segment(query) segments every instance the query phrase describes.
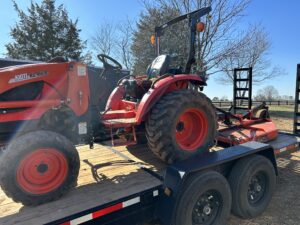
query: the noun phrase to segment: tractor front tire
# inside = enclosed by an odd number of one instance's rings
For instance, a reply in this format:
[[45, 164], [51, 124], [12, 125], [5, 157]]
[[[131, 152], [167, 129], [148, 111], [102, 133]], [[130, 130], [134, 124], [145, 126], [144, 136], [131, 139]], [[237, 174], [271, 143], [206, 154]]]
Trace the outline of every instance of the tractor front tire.
[[216, 114], [215, 109], [211, 101], [202, 93], [191, 90], [186, 89], [182, 90], [174, 91], [163, 96], [154, 106], [146, 122], [146, 136], [148, 141], [148, 145], [151, 150], [155, 154], [161, 159], [169, 164], [174, 162], [179, 161], [200, 153], [208, 151], [213, 144], [216, 136], [217, 129]]
[[26, 205], [36, 205], [51, 201], [59, 198], [72, 187], [76, 186], [79, 171], [80, 163], [78, 152], [72, 143], [65, 137], [57, 133], [49, 131], [36, 131], [22, 135], [11, 141], [7, 148], [1, 156], [0, 161], [0, 184], [2, 189], [8, 197], [12, 198], [16, 202], [20, 202]]

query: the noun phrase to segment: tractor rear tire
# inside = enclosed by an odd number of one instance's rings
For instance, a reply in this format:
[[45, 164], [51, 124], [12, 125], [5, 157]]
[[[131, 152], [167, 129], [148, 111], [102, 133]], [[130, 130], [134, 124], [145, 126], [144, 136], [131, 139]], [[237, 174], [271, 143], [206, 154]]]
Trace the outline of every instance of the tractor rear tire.
[[210, 100], [202, 93], [191, 90], [186, 89], [182, 90], [174, 91], [163, 96], [154, 106], [146, 122], [146, 136], [148, 141], [148, 145], [154, 154], [164, 161], [170, 164], [176, 161], [179, 161], [200, 153], [207, 152], [214, 142], [217, 130], [217, 124], [215, 108]]
[[77, 185], [77, 180], [79, 171], [80, 163], [78, 152], [72, 143], [65, 137], [57, 133], [49, 131], [34, 131], [18, 137], [12, 141], [4, 152], [0, 159], [0, 184], [2, 189], [8, 197], [12, 198], [16, 202], [20, 202], [26, 205], [36, 205], [55, 200], [59, 198], [71, 188]]

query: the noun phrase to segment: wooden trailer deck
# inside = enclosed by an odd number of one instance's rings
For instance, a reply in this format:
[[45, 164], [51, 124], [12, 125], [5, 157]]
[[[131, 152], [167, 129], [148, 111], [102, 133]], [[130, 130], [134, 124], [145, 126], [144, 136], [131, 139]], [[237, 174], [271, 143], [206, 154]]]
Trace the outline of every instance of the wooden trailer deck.
[[[81, 161], [81, 167], [78, 182], [78, 186], [56, 201], [42, 205], [33, 207], [26, 207], [19, 203], [15, 203], [0, 190], [0, 224], [43, 224], [107, 203], [142, 191], [160, 185], [161, 181], [140, 168], [140, 165], [162, 174], [166, 165], [155, 157], [146, 146], [116, 147], [113, 149], [104, 145], [95, 144], [95, 148], [91, 150], [86, 146], [78, 147]], [[299, 139], [290, 135], [280, 134], [279, 138], [271, 143], [278, 153], [295, 149], [298, 145]], [[124, 159], [124, 156], [131, 159], [139, 163], [129, 162]], [[123, 154], [122, 158], [119, 153]], [[294, 146], [288, 148], [286, 146]]]
[[[58, 200], [43, 205], [32, 207], [23, 206], [22, 204], [14, 202], [9, 198], [0, 190], [0, 224], [42, 224], [56, 220], [78, 212], [98, 206], [156, 186], [162, 182], [140, 168], [137, 164], [128, 162], [121, 157], [108, 147], [97, 144], [95, 144], [94, 149], [90, 150], [88, 146], [82, 146], [77, 148], [80, 155], [81, 163], [79, 178], [77, 187]], [[114, 148], [122, 154], [138, 162], [142, 165], [154, 171], [162, 171], [165, 165], [159, 160], [144, 146], [137, 146], [135, 147], [118, 147]], [[93, 170], [97, 172], [93, 176]]]

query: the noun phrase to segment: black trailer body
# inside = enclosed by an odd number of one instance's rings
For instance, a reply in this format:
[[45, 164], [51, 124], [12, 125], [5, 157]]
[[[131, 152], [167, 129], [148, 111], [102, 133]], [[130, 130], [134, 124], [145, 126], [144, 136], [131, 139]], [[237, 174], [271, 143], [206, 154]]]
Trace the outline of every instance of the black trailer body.
[[[161, 184], [157, 186], [112, 202], [89, 209], [49, 223], [47, 224], [103, 224], [107, 225], [126, 224], [138, 224], [155, 219], [165, 225], [169, 225], [173, 224], [173, 220], [176, 210], [178, 202], [178, 198], [180, 194], [185, 187], [185, 184], [189, 177], [209, 171], [216, 171], [222, 174], [227, 178], [233, 166], [240, 160], [247, 157], [255, 155], [261, 155], [268, 159], [272, 164], [277, 175], [277, 167], [275, 153], [294, 150], [298, 149], [298, 139], [288, 134], [280, 134], [284, 138], [290, 137], [294, 141], [286, 142], [286, 145], [277, 145], [280, 142], [267, 144], [255, 142], [249, 142], [244, 144], [231, 147], [218, 151], [211, 152], [203, 155], [185, 160], [172, 165], [166, 168], [164, 178], [160, 179], [160, 175], [155, 175], [157, 179], [161, 180]], [[150, 174], [154, 175], [151, 170]]]
[[[180, 212], [179, 201], [189, 181], [211, 171], [218, 173], [228, 179], [232, 170], [239, 161], [255, 156], [262, 156], [269, 161], [277, 175], [277, 168], [275, 155], [287, 153], [298, 150], [299, 142], [299, 138], [291, 134], [280, 133], [279, 137], [274, 141], [267, 144], [252, 142], [227, 148], [215, 148], [212, 152], [202, 155], [168, 166], [162, 166], [162, 170], [151, 169], [144, 167], [144, 163], [148, 162], [151, 164], [160, 162], [151, 153], [147, 148], [142, 146], [135, 152], [129, 149], [107, 147], [100, 145], [96, 145], [94, 150], [83, 149], [78, 152], [85, 154], [82, 158], [89, 157], [93, 158], [99, 154], [98, 150], [102, 152], [102, 163], [93, 165], [92, 170], [96, 170], [110, 163], [106, 161], [117, 162], [116, 157], [117, 155], [122, 161], [120, 165], [115, 165], [117, 170], [125, 173], [128, 165], [138, 167], [142, 173], [132, 173], [122, 176], [117, 175], [110, 179], [86, 185], [79, 184], [78, 190], [76, 189], [66, 196], [59, 200], [34, 207], [21, 207], [15, 203], [9, 203], [9, 198], [3, 199], [3, 194], [0, 189], [0, 224], [62, 224], [66, 225], [81, 224], [100, 224], [109, 225], [126, 224], [130, 225], [139, 224], [153, 220], [158, 220], [161, 224], [168, 225], [173, 224], [175, 215]], [[137, 152], [142, 152], [139, 157], [143, 157], [143, 161], [136, 161]], [[87, 170], [85, 167], [81, 176], [87, 177]], [[109, 173], [115, 174], [114, 169], [110, 169]], [[94, 162], [98, 162], [99, 158], [95, 157]], [[84, 158], [81, 165], [87, 167], [84, 163]], [[12, 207], [18, 207], [14, 210], [11, 210]], [[116, 179], [116, 183], [111, 181]]]

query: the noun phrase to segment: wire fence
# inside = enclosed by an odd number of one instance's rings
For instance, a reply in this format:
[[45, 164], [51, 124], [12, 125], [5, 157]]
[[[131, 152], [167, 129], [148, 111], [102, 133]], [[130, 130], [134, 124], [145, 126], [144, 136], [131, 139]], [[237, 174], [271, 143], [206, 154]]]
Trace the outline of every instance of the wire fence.
[[[272, 101], [265, 101], [267, 105], [272, 106], [283, 106], [294, 105], [294, 100], [274, 100]], [[225, 107], [229, 107], [233, 106], [233, 102], [231, 101], [213, 101], [213, 103], [215, 106], [220, 108]], [[252, 101], [253, 106], [254, 105], [257, 105], [263, 102], [263, 101]]]

